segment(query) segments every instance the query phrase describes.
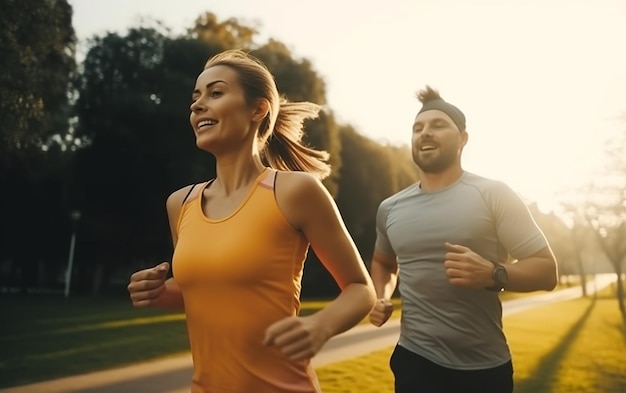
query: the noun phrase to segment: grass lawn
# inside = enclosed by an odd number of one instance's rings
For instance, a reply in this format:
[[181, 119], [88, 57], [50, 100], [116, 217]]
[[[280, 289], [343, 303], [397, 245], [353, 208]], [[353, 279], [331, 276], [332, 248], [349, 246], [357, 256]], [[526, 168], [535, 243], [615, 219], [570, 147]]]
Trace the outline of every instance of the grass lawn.
[[[0, 296], [1, 319], [0, 324], [0, 388], [18, 385], [99, 370], [187, 352], [188, 345], [183, 315], [155, 310], [135, 310], [126, 298], [69, 298], [37, 296], [18, 297]], [[593, 302], [587, 299], [555, 304], [511, 316], [504, 320], [514, 356], [518, 389], [515, 393], [536, 392], [626, 392], [626, 331], [620, 324], [616, 300], [610, 295]], [[355, 391], [384, 393], [390, 389], [392, 378], [388, 368], [388, 359], [391, 352], [389, 348], [362, 357], [320, 368], [318, 372], [326, 393]], [[303, 302], [302, 314], [310, 313], [324, 306], [323, 302]], [[565, 390], [544, 390], [553, 385]], [[395, 299], [397, 311], [400, 302]]]
[[[626, 326], [621, 319], [614, 294], [609, 288], [595, 298], [578, 299], [544, 306], [507, 317], [504, 321], [505, 328], [513, 356], [515, 372], [516, 393], [626, 393]], [[325, 393], [378, 393], [393, 392], [393, 378], [388, 366], [388, 361], [393, 348], [388, 348], [367, 355], [323, 367], [316, 370]]]
[[183, 315], [167, 313], [157, 310], [134, 310], [126, 298], [113, 299], [79, 298], [65, 299], [61, 297], [41, 296], [14, 297], [4, 295], [0, 299], [2, 318], [0, 325], [0, 388], [66, 376], [128, 364], [187, 351], [188, 345]]

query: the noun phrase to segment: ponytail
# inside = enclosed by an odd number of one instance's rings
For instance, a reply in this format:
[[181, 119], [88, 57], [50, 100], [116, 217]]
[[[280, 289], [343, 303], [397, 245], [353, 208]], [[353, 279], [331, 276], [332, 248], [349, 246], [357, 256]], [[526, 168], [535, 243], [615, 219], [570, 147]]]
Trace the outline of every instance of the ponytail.
[[240, 50], [229, 50], [216, 55], [206, 63], [205, 69], [220, 65], [230, 67], [237, 72], [246, 97], [247, 103], [251, 105], [257, 103], [259, 99], [266, 99], [269, 103], [268, 115], [260, 122], [257, 141], [261, 149], [261, 157], [272, 167], [279, 170], [308, 172], [316, 176], [321, 180], [331, 174], [330, 166], [327, 161], [330, 155], [326, 152], [313, 149], [302, 144], [304, 120], [317, 118], [321, 107], [311, 102], [290, 102], [279, 96], [275, 80], [266, 66], [258, 59]]
[[[269, 137], [262, 154], [272, 168], [281, 170], [294, 171], [302, 171], [310, 173], [316, 176], [321, 180], [327, 177], [332, 170], [327, 162], [329, 155], [326, 151], [317, 150], [303, 145], [301, 141], [304, 134], [303, 127], [304, 120], [317, 118], [321, 107], [309, 102], [289, 102], [285, 99], [281, 99], [275, 124], [273, 130], [269, 130]], [[265, 126], [270, 126], [266, 122]]]

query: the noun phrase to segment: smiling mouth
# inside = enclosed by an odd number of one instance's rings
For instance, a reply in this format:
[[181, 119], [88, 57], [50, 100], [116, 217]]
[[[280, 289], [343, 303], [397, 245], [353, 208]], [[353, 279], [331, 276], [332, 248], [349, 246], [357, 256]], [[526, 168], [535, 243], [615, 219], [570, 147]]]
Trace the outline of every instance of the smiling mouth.
[[420, 147], [419, 151], [424, 152], [433, 151], [437, 149], [437, 146], [427, 145], [425, 146]]
[[197, 127], [199, 130], [205, 128], [211, 127], [217, 124], [219, 122], [216, 120], [210, 119], [208, 120], [203, 120], [199, 122], [198, 121]]

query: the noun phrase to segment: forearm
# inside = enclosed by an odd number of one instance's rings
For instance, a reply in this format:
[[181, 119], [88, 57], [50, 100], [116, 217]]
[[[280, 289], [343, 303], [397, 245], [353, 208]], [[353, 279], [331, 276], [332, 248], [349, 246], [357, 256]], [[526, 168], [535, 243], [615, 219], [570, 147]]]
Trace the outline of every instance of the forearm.
[[397, 267], [393, 268], [383, 264], [373, 259], [371, 266], [371, 276], [376, 293], [376, 297], [379, 299], [390, 299], [394, 292], [397, 284]]
[[508, 275], [508, 282], [505, 289], [512, 292], [528, 292], [540, 290], [553, 290], [557, 283], [558, 279], [557, 267], [555, 261], [552, 257], [543, 256], [541, 257], [534, 257], [522, 259], [512, 264], [505, 265]]
[[180, 289], [172, 277], [165, 282], [165, 289], [159, 296], [155, 303], [155, 306], [161, 308], [179, 311], [184, 311], [184, 303], [182, 295]]
[[375, 299], [375, 295], [370, 285], [362, 283], [353, 283], [347, 285], [342, 291], [339, 296], [325, 307], [313, 315], [325, 329], [329, 338], [341, 333], [353, 327], [362, 321], [368, 314], [374, 306]]

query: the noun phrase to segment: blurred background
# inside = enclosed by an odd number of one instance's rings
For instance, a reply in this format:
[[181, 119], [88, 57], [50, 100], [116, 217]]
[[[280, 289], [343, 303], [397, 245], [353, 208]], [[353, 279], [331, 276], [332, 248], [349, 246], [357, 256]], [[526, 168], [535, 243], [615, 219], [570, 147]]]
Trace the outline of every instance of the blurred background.
[[[274, 74], [281, 92], [292, 100], [310, 100], [327, 108], [320, 119], [307, 123], [307, 144], [330, 152], [333, 174], [326, 182], [366, 262], [373, 250], [375, 210], [382, 199], [418, 180], [409, 149], [412, 121], [419, 106], [414, 93], [428, 83], [467, 114], [470, 139], [464, 157], [464, 169], [507, 182], [523, 197], [554, 248], [563, 275], [624, 272], [626, 250], [626, 58], [621, 51], [626, 35], [626, 3], [619, 1], [409, 1], [392, 0], [373, 4], [324, 0], [306, 3], [283, 0], [251, 1], [176, 1], [2, 0], [0, 16], [0, 188], [1, 192], [0, 293], [124, 296], [130, 272], [170, 259], [172, 250], [165, 210], [166, 196], [183, 185], [204, 181], [214, 175], [214, 158], [196, 148], [188, 119], [190, 93], [206, 59], [224, 49], [243, 48], [263, 60]], [[326, 298], [337, 294], [336, 285], [311, 252], [303, 281], [303, 298]]]
[[[99, 379], [90, 374], [83, 380], [109, 380], [110, 386], [71, 391], [139, 391], [152, 383], [158, 393], [188, 391], [188, 341], [182, 312], [132, 309], [125, 289], [131, 273], [171, 258], [172, 248], [165, 207], [167, 195], [186, 184], [206, 181], [215, 175], [213, 156], [198, 150], [188, 120], [191, 91], [207, 59], [224, 49], [241, 48], [262, 59], [275, 76], [280, 92], [292, 100], [308, 100], [325, 106], [320, 118], [306, 123], [306, 143], [330, 153], [333, 173], [325, 182], [368, 266], [375, 238], [375, 213], [381, 200], [419, 180], [409, 149], [413, 119], [420, 106], [414, 93], [428, 84], [465, 112], [470, 139], [462, 157], [465, 170], [506, 182], [520, 194], [549, 240], [559, 262], [561, 281], [554, 294], [502, 293], [502, 300], [546, 302], [545, 306], [506, 318], [505, 326], [515, 362], [518, 393], [623, 392], [626, 385], [626, 315], [624, 291], [626, 260], [626, 71], [626, 2], [619, 0], [437, 0], [342, 1], [224, 0], [0, 0], [0, 388], [44, 381], [40, 391], [69, 391], [77, 379], [47, 385], [48, 380], [112, 368]], [[392, 348], [316, 369], [326, 392], [383, 392], [392, 390], [393, 380], [387, 364]], [[304, 269], [301, 314], [316, 312], [338, 293], [338, 287], [311, 251]], [[154, 360], [174, 357], [187, 366], [177, 372], [155, 368]], [[134, 369], [120, 374], [118, 366], [144, 364], [147, 376]], [[548, 300], [567, 293], [579, 299], [550, 304]], [[360, 338], [359, 346], [371, 345], [376, 332]], [[121, 374], [134, 378], [136, 385], [118, 381]], [[594, 277], [612, 277], [596, 288]]]

